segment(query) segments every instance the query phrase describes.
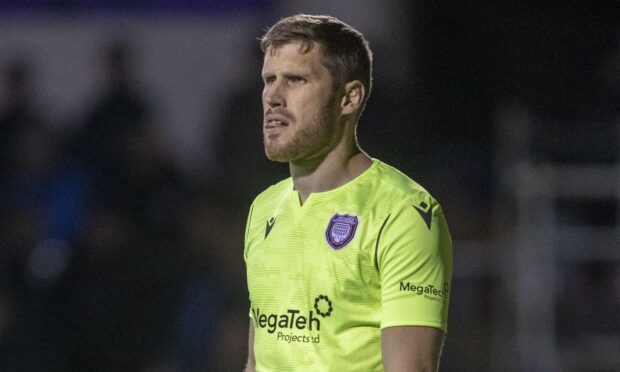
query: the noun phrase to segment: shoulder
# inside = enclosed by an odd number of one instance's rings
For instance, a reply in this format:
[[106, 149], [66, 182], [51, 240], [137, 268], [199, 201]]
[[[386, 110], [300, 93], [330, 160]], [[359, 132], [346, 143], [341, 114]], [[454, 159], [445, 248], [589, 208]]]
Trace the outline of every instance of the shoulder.
[[421, 204], [428, 206], [433, 206], [438, 205], [437, 200], [421, 185], [394, 167], [375, 159], [377, 164], [374, 174], [374, 180], [377, 197], [391, 204], [390, 209], [396, 209], [400, 206], [405, 205], [414, 205], [418, 206]]
[[254, 207], [262, 205], [266, 203], [272, 204], [273, 203], [280, 199], [286, 198], [286, 197], [293, 188], [292, 178], [289, 177], [269, 187], [256, 196], [253, 202]]
[[254, 200], [250, 208], [246, 224], [245, 237], [246, 254], [247, 254], [248, 244], [255, 238], [260, 235], [260, 226], [266, 221], [273, 217], [274, 206], [282, 205], [293, 188], [292, 180], [291, 178], [287, 178], [271, 186], [259, 194]]
[[250, 209], [250, 219], [253, 216], [272, 213], [274, 207], [284, 202], [290, 194], [293, 188], [292, 178], [289, 177], [269, 187], [255, 197]]
[[[383, 278], [397, 282], [397, 278], [403, 277], [402, 273], [412, 276], [411, 270], [415, 269], [421, 275], [431, 275], [445, 269], [451, 271], [451, 259], [452, 241], [446, 219], [439, 202], [424, 188], [407, 176], [390, 166], [384, 165], [381, 188], [385, 193], [390, 194], [391, 208], [382, 226], [375, 248], [375, 263]], [[442, 284], [440, 279], [437, 285]]]

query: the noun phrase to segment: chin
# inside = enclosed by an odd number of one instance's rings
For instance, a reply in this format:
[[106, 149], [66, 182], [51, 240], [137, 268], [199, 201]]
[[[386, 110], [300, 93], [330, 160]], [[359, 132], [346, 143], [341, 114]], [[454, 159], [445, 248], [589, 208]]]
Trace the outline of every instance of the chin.
[[265, 154], [268, 159], [272, 161], [278, 162], [285, 163], [289, 162], [291, 160], [289, 155], [288, 157], [284, 151], [278, 151], [277, 149], [269, 148], [265, 147]]

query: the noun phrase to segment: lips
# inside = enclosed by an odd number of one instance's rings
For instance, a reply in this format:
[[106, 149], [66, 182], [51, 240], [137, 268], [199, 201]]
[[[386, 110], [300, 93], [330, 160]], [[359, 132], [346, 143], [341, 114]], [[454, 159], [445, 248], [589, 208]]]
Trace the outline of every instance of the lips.
[[280, 115], [268, 115], [265, 117], [264, 124], [265, 128], [268, 129], [279, 127], [285, 127], [289, 125], [289, 120], [286, 118]]
[[283, 121], [277, 120], [273, 119], [275, 120], [270, 120], [265, 123], [265, 128], [268, 129], [279, 127], [285, 127], [289, 124]]
[[289, 114], [287, 116], [285, 111], [281, 109], [275, 108], [271, 108], [266, 114], [264, 120], [264, 128], [267, 129], [286, 127], [288, 126], [292, 120]]

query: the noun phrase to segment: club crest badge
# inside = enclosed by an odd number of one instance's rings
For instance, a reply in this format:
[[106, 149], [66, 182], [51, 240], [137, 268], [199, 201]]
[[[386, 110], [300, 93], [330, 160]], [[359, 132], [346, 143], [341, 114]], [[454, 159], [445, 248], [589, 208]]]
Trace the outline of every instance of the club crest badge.
[[335, 214], [331, 219], [326, 230], [326, 239], [329, 245], [335, 250], [339, 250], [345, 247], [354, 237], [358, 224], [358, 220], [357, 216]]

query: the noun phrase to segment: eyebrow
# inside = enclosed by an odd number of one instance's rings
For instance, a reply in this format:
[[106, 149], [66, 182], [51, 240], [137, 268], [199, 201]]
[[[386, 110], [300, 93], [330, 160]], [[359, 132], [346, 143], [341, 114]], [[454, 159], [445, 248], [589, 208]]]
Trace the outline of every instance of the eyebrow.
[[[281, 74], [284, 78], [298, 77], [302, 78], [307, 79], [313, 74], [310, 72], [303, 72], [305, 73], [299, 72], [285, 72]], [[260, 76], [264, 79], [278, 75], [275, 73], [271, 72], [267, 71], [269, 72], [262, 72]]]
[[297, 77], [306, 78], [311, 74], [297, 73], [285, 73], [282, 75], [286, 78]]

